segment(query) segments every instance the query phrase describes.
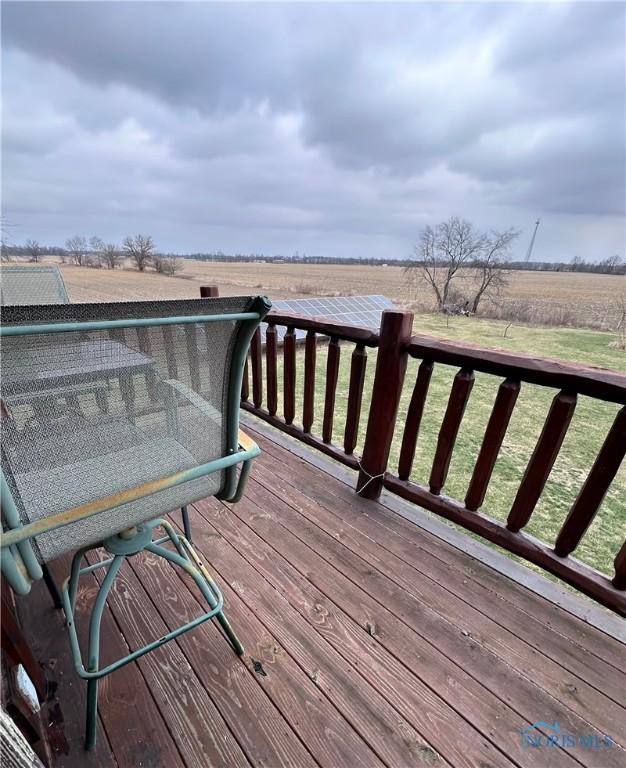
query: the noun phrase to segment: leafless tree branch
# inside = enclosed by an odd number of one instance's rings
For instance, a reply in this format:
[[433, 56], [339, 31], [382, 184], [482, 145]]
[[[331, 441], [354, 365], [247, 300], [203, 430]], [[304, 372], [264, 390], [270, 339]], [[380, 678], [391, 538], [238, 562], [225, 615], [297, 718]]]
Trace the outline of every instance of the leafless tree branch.
[[126, 237], [123, 242], [123, 250], [134, 263], [139, 272], [143, 272], [148, 265], [152, 262], [155, 246], [152, 236], [139, 234], [133, 237], [131, 236]]

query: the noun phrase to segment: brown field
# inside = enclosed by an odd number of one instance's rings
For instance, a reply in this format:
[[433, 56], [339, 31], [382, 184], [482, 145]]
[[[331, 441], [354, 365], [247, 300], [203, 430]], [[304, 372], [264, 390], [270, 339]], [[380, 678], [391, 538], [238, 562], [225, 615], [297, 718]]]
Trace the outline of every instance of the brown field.
[[[410, 290], [401, 267], [307, 266], [283, 264], [204, 263], [188, 261], [176, 277], [166, 277], [151, 271], [142, 274], [129, 268], [112, 270], [62, 265], [62, 272], [72, 301], [148, 300], [198, 297], [201, 284], [217, 284], [222, 295], [265, 293], [274, 298], [329, 294], [384, 294], [400, 305], [421, 309]], [[452, 340], [626, 371], [626, 352], [616, 347], [617, 333], [579, 328], [547, 327], [492, 319], [417, 313], [413, 331]], [[545, 541], [553, 541], [618, 411], [614, 404], [582, 397], [545, 492], [528, 528], [531, 533]], [[622, 277], [574, 274], [515, 272], [508, 289], [509, 301], [533, 303], [535, 315], [542, 306], [546, 312], [559, 306], [599, 316], [617, 303], [626, 280]], [[501, 520], [509, 508], [548, 411], [553, 393], [548, 388], [525, 386], [487, 498], [489, 510]], [[467, 408], [451, 467], [447, 491], [454, 497], [463, 499], [499, 382], [496, 377], [481, 376], [473, 389], [472, 406]], [[605, 573], [610, 573], [612, 560], [623, 539], [624, 504], [623, 495], [625, 466], [622, 468], [576, 555]], [[421, 425], [413, 475], [423, 482], [432, 463], [440, 426], [455, 370], [439, 365], [430, 386], [429, 407]], [[350, 357], [348, 351], [342, 355], [335, 410], [335, 443], [341, 444], [350, 376]], [[402, 399], [399, 423], [404, 421], [418, 362], [410, 361]], [[373, 384], [375, 352], [371, 352], [365, 385], [364, 410]], [[298, 354], [297, 403], [302, 404], [303, 354]], [[326, 355], [318, 355], [317, 386], [324, 387]], [[313, 433], [320, 435], [323, 396], [320, 392]], [[392, 466], [397, 466], [400, 435], [399, 429], [392, 445]], [[278, 383], [282, 383], [282, 356], [279, 356]], [[357, 451], [362, 451], [363, 429]]]
[[[428, 289], [422, 284], [412, 285], [402, 268], [390, 266], [300, 265], [285, 264], [220, 262], [208, 263], [185, 260], [183, 269], [173, 278], [151, 272], [139, 273], [128, 265], [124, 269], [112, 270], [60, 265], [72, 301], [99, 301], [196, 297], [201, 284], [218, 284], [221, 295], [258, 292], [274, 298], [291, 298], [316, 295], [353, 295], [382, 294], [396, 302], [420, 312], [432, 310], [432, 300]], [[515, 271], [511, 273], [509, 285], [503, 292], [501, 307], [497, 308], [485, 302], [480, 313], [487, 316], [514, 319], [518, 322], [614, 330], [619, 322], [620, 308], [626, 289], [626, 277], [594, 274]], [[468, 271], [458, 282], [458, 289], [470, 288], [471, 275]]]

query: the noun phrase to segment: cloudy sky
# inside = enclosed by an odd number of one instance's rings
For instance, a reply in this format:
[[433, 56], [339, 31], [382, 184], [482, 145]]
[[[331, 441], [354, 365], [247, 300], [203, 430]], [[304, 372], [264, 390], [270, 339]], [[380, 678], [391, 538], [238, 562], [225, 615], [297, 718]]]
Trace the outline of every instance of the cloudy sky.
[[600, 258], [625, 252], [625, 7], [624, 3], [244, 4], [120, 2], [2, 3], [3, 215], [14, 243], [30, 238], [57, 245], [73, 234], [97, 235], [114, 242], [133, 232], [151, 233], [162, 250], [245, 252], [405, 258], [423, 225], [457, 214], [487, 228], [513, 225], [523, 230], [515, 255], [523, 257], [536, 217], [542, 218], [535, 251], [536, 259]]

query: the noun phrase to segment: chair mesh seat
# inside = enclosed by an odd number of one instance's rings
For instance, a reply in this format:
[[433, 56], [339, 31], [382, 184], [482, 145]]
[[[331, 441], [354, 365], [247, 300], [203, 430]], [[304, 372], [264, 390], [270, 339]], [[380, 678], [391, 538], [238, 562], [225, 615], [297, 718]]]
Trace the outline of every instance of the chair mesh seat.
[[[166, 437], [160, 440], [142, 443], [100, 456], [46, 470], [32, 471], [14, 475], [13, 479], [24, 505], [24, 513], [29, 522], [93, 501], [196, 466], [193, 456], [175, 439]], [[213, 495], [220, 489], [221, 473], [216, 473], [185, 484], [182, 492], [180, 486], [165, 490], [144, 499], [118, 506], [111, 510], [36, 538], [35, 545], [40, 560], [46, 562], [66, 552], [95, 543], [118, 532], [122, 529], [157, 517], [194, 500]]]
[[[80, 331], [2, 337], [2, 397], [9, 416], [3, 420], [2, 467], [24, 524], [65, 511], [220, 458], [227, 453], [225, 419], [232, 349], [239, 324], [232, 319], [212, 322], [171, 324], [129, 329]], [[220, 490], [224, 473], [218, 472], [122, 505], [39, 536], [34, 541], [35, 553], [44, 562], [71, 550], [98, 542], [129, 526], [155, 518]], [[218, 314], [247, 311], [250, 298], [227, 299], [4, 308], [4, 325]]]

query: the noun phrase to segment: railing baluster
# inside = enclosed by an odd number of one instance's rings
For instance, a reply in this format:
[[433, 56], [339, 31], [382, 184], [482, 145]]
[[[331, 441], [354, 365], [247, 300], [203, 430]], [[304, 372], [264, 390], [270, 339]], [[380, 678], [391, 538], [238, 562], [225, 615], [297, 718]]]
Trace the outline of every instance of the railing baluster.
[[276, 326], [269, 323], [266, 332], [266, 355], [267, 377], [267, 403], [268, 411], [273, 417], [276, 413], [277, 409], [277, 333]]
[[251, 358], [252, 386], [253, 402], [255, 407], [258, 408], [262, 405], [263, 399], [262, 366], [262, 352], [260, 328], [257, 328], [253, 336], [251, 343]]
[[140, 351], [147, 356], [150, 357], [152, 356], [152, 347], [150, 337], [149, 329], [145, 327], [137, 328], [138, 342]]
[[344, 450], [347, 455], [352, 454], [357, 443], [362, 401], [363, 390], [367, 361], [367, 353], [363, 344], [356, 344], [351, 357], [351, 366], [349, 392], [344, 437]]
[[[152, 349], [149, 329], [145, 327], [137, 328], [139, 347], [142, 353], [151, 359], [152, 355]], [[157, 377], [155, 371], [151, 369], [146, 374], [146, 383], [149, 397], [153, 401], [157, 401]], [[106, 399], [106, 394], [104, 396]]]
[[340, 354], [340, 349], [338, 341], [336, 337], [331, 337], [328, 347], [327, 358], [326, 376], [325, 399], [322, 436], [323, 442], [328, 444], [332, 442], [332, 435], [334, 415], [336, 388], [338, 377]]
[[199, 355], [197, 343], [197, 325], [186, 324], [184, 327], [186, 340], [187, 355], [189, 364], [191, 383], [192, 389], [197, 392], [201, 392], [199, 361]]
[[402, 441], [398, 470], [398, 475], [401, 480], [407, 480], [410, 475], [414, 459], [418, 435], [430, 381], [433, 369], [433, 362], [429, 360], [423, 360], [419, 367], [407, 415]]
[[[208, 391], [211, 398], [218, 399], [220, 395], [219, 391], [220, 379], [218, 372], [214, 370], [212, 366], [207, 365]], [[217, 285], [205, 285], [200, 287], [200, 298], [215, 298], [219, 296], [219, 290]], [[248, 382], [247, 359], [246, 360], [242, 382], [241, 400], [247, 400], [249, 395], [248, 390]], [[210, 360], [212, 356], [210, 334], [206, 334], [206, 361]]]
[[162, 330], [164, 338], [164, 345], [165, 349], [168, 372], [169, 377], [173, 379], [178, 379], [178, 370], [176, 356], [175, 352], [176, 348], [173, 326], [163, 326]]
[[597, 511], [626, 454], [626, 408], [622, 408], [618, 413], [599, 453], [583, 486], [569, 513], [556, 541], [555, 551], [558, 556], [565, 557], [575, 550]]
[[523, 478], [507, 520], [507, 528], [515, 533], [523, 528], [528, 522], [544, 488], [565, 436], [575, 409], [577, 400], [576, 394], [560, 392], [554, 398], [541, 434], [528, 464]]
[[310, 433], [314, 419], [315, 378], [316, 370], [316, 362], [317, 340], [315, 331], [309, 330], [306, 335], [305, 348], [304, 389], [303, 416], [303, 432]]
[[385, 309], [382, 314], [379, 345], [363, 453], [356, 489], [363, 498], [378, 499], [382, 491], [383, 479], [387, 467], [404, 380], [408, 356], [408, 344], [413, 322], [413, 313]]
[[612, 581], [614, 587], [619, 590], [626, 590], [626, 541], [625, 541], [619, 551], [614, 561], [615, 575]]
[[241, 397], [242, 401], [248, 401], [249, 397], [249, 372], [248, 359], [246, 356], [246, 360], [244, 366], [242, 381]]
[[296, 349], [295, 345], [296, 339], [295, 331], [293, 326], [288, 326], [283, 342], [284, 364], [284, 416], [286, 424], [291, 424], [295, 417], [295, 395], [296, 373]]
[[[622, 615], [626, 615], [626, 541], [615, 558], [615, 574], [612, 581], [589, 566], [569, 557], [584, 535], [611, 484], [615, 484], [626, 450], [626, 381], [623, 375], [558, 361], [543, 360], [424, 337], [410, 336], [412, 317], [407, 313], [384, 311], [380, 334], [310, 317], [273, 313], [266, 320], [271, 324], [267, 339], [267, 410], [259, 406], [258, 377], [255, 404], [248, 401], [248, 363], [245, 367], [242, 388], [242, 408], [317, 450], [358, 471], [357, 494], [367, 498], [378, 498], [383, 487], [445, 518], [552, 573]], [[620, 411], [558, 536], [555, 547], [519, 532], [530, 518], [554, 465], [576, 406], [576, 394], [589, 396], [603, 402], [620, 403]], [[523, 382], [557, 391], [517, 492], [507, 523], [476, 511], [483, 508]], [[465, 504], [442, 495], [476, 372], [498, 378], [499, 385], [465, 497]], [[452, 386], [439, 433], [428, 486], [411, 482], [410, 476], [423, 421], [434, 364], [453, 366], [458, 372]], [[353, 345], [342, 449], [332, 444], [340, 343], [349, 340]], [[403, 430], [397, 476], [387, 471], [408, 356], [420, 362]], [[317, 336], [329, 337], [322, 436], [312, 435], [315, 403]], [[378, 348], [375, 372], [362, 458], [355, 457], [366, 366], [365, 347]], [[294, 424], [296, 408], [296, 329], [306, 332], [302, 426]], [[284, 344], [283, 417], [278, 415], [278, 326], [287, 328]], [[255, 369], [260, 373], [257, 353], [253, 351]]]
[[[118, 377], [117, 376], [120, 389], [120, 393], [125, 406], [126, 412], [129, 420], [134, 424], [135, 418], [135, 412], [136, 390], [134, 382], [133, 374], [129, 371], [121, 367]], [[108, 333], [110, 338], [121, 345], [125, 345], [125, 341], [126, 337], [124, 329], [111, 329]], [[77, 398], [74, 399], [73, 407], [79, 410], [80, 406]]]
[[465, 500], [465, 506], [468, 510], [476, 511], [483, 503], [499, 451], [508, 427], [512, 413], [520, 391], [520, 383], [511, 379], [506, 379], [500, 385], [492, 411], [490, 416]]
[[474, 371], [463, 367], [455, 376], [446, 411], [439, 433], [437, 445], [429, 482], [430, 492], [438, 496], [445, 483], [455, 442], [461, 422], [474, 382]]

